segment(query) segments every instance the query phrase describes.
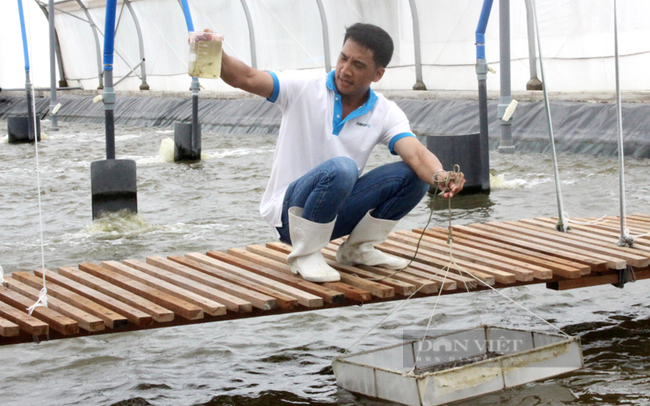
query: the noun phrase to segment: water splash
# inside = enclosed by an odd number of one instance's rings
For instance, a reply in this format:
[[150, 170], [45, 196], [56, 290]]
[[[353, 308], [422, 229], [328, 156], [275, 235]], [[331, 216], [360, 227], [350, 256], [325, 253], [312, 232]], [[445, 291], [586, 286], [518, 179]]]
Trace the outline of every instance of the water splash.
[[8, 136], [3, 136], [5, 137], [0, 138], [0, 143], [8, 144]]
[[159, 152], [158, 156], [142, 158], [137, 161], [137, 164], [169, 163], [174, 162], [174, 141], [171, 137], [167, 137], [162, 140], [159, 148]]
[[150, 225], [142, 216], [125, 209], [117, 212], [104, 212], [99, 218], [85, 228], [80, 233], [90, 236], [108, 239], [115, 239], [137, 235], [155, 230], [156, 226]]
[[494, 176], [495, 175], [490, 174], [490, 187], [492, 190], [503, 189], [516, 189], [528, 187], [530, 183], [523, 179], [506, 180], [503, 174], [498, 175]]
[[228, 149], [207, 153], [202, 153], [202, 159], [209, 159], [231, 157], [238, 157], [250, 155], [261, 154], [265, 154], [269, 152], [273, 148], [236, 148], [234, 149]]

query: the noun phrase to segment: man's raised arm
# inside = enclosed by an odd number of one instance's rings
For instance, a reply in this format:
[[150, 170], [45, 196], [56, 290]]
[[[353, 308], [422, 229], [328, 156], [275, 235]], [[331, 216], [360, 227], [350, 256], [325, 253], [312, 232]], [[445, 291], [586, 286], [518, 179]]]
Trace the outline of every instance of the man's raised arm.
[[230, 56], [223, 52], [222, 57], [221, 78], [229, 85], [260, 96], [267, 98], [271, 97], [274, 87], [274, 82], [270, 73], [253, 68], [241, 61], [235, 58]]

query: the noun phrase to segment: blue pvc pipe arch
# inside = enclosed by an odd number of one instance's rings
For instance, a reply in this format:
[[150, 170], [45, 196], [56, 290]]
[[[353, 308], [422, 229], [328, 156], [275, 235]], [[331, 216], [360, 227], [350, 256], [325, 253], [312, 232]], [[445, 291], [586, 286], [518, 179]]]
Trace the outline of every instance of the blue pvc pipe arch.
[[493, 4], [493, 0], [485, 0], [483, 4], [479, 21], [476, 31], [476, 45], [477, 59], [485, 59], [485, 34], [491, 10]]
[[187, 0], [181, 0], [183, 11], [185, 18], [188, 30], [188, 32], [190, 32], [194, 31], [194, 28], [191, 14], [188, 2]]
[[19, 17], [20, 19], [22, 38], [24, 55], [25, 65], [25, 72], [29, 72], [30, 68], [29, 57], [28, 47], [24, 17], [23, 7], [22, 0], [18, 0]]
[[107, 0], [104, 38], [104, 71], [113, 70], [114, 47], [115, 29], [116, 8], [117, 0]]

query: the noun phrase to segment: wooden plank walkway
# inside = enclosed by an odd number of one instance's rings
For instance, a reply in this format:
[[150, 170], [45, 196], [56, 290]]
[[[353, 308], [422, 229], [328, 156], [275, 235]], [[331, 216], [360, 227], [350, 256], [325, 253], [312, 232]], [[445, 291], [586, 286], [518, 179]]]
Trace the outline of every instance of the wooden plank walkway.
[[[378, 249], [411, 260], [421, 237], [417, 257], [408, 268], [398, 273], [383, 268], [362, 266], [355, 267], [336, 264], [335, 253], [342, 240], [333, 241], [323, 251], [324, 258], [341, 273], [341, 282], [319, 284], [308, 282], [290, 272], [285, 260], [292, 247], [278, 242], [219, 251], [162, 257], [151, 256], [144, 259], [108, 260], [100, 264], [82, 263], [77, 267], [63, 266], [54, 271], [14, 272], [0, 289], [0, 345], [72, 337], [280, 314], [404, 299], [409, 296], [418, 297], [471, 291], [543, 283], [550, 289], [561, 290], [617, 283], [621, 272], [632, 266], [637, 279], [650, 279], [650, 237], [637, 238], [633, 248], [618, 247], [619, 221], [617, 217], [607, 217], [596, 225], [572, 224], [568, 234], [556, 232], [554, 219], [543, 218], [453, 226], [453, 246], [447, 243], [448, 229], [436, 227], [425, 230], [395, 231]], [[640, 234], [650, 232], [650, 215], [635, 214], [628, 217], [627, 224], [632, 233]], [[49, 307], [37, 307], [30, 317], [25, 309], [37, 300], [44, 274], [47, 281]], [[450, 253], [456, 261], [450, 266]], [[595, 219], [577, 219], [582, 223]]]

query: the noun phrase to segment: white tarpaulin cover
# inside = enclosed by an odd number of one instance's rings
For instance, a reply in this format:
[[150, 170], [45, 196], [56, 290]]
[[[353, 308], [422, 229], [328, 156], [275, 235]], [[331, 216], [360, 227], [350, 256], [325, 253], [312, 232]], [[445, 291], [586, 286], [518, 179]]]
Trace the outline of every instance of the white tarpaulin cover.
[[[614, 0], [536, 0], [548, 91], [607, 91], [615, 89], [614, 62]], [[483, 0], [416, 0], [420, 27], [423, 80], [429, 90], [476, 90], [476, 67], [475, 33]], [[321, 18], [316, 0], [246, 0], [253, 26], [258, 68], [268, 70], [303, 69], [326, 69]], [[333, 66], [340, 50], [345, 27], [360, 21], [379, 25], [390, 33], [395, 43], [395, 54], [385, 77], [376, 85], [375, 89], [410, 89], [416, 81], [413, 23], [409, 0], [323, 0], [329, 33], [330, 58]], [[187, 73], [188, 48], [186, 23], [178, 0], [131, 0], [130, 5], [141, 29], [147, 81], [152, 91], [187, 91], [191, 80]], [[64, 71], [69, 85], [95, 90], [99, 83], [103, 43], [105, 1], [83, 0], [87, 12], [74, 0], [58, 0], [56, 4], [56, 27], [61, 49]], [[645, 72], [650, 63], [650, 25], [646, 22], [650, 12], [650, 0], [619, 0], [619, 38], [621, 61], [621, 88], [628, 91], [650, 89], [650, 76]], [[241, 0], [188, 0], [196, 29], [210, 28], [225, 35], [224, 51], [252, 64], [249, 27]], [[24, 88], [25, 74], [17, 1], [0, 0], [0, 88]], [[139, 90], [141, 69], [133, 69], [141, 60], [139, 37], [133, 16], [125, 3], [118, 1], [118, 24], [115, 41], [115, 82], [133, 70], [129, 77], [116, 85], [116, 90]], [[32, 83], [37, 87], [49, 87], [49, 40], [46, 16], [34, 0], [23, 0], [31, 55]], [[512, 90], [523, 90], [530, 77], [526, 9], [524, 0], [511, 0]], [[499, 71], [499, 0], [495, 0], [486, 34], [486, 54], [489, 65]], [[201, 84], [208, 90], [228, 91], [232, 89], [220, 80], [202, 79]], [[488, 76], [488, 90], [499, 90], [499, 74]], [[88, 15], [97, 27], [95, 34], [88, 21]], [[47, 1], [41, 4], [47, 10]]]

